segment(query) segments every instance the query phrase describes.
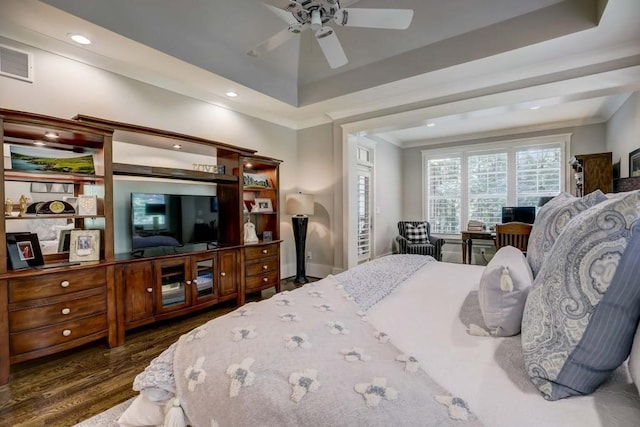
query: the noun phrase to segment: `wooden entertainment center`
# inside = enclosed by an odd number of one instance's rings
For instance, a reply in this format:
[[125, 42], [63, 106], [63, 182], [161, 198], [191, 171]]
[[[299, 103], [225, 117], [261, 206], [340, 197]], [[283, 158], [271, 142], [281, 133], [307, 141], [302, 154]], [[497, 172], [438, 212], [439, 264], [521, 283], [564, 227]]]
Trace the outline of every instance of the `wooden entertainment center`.
[[[0, 234], [6, 238], [0, 248], [0, 385], [8, 383], [11, 364], [63, 351], [99, 339], [106, 339], [110, 348], [124, 344], [126, 330], [203, 309], [224, 301], [235, 300], [238, 305], [244, 304], [246, 294], [273, 287], [280, 292], [279, 160], [257, 155], [256, 151], [187, 135], [80, 115], [68, 120], [0, 108], [0, 135], [3, 141], [3, 164], [0, 171], [0, 196], [4, 202], [1, 209]], [[116, 253], [114, 225], [114, 176], [150, 180], [179, 180], [215, 186], [219, 216], [216, 243], [185, 244], [161, 251], [150, 250]], [[85, 262], [69, 262], [69, 252], [45, 254], [38, 263], [38, 257], [18, 253], [34, 219], [45, 222], [65, 220], [67, 226], [76, 230], [99, 230], [99, 245], [92, 249], [97, 260]], [[113, 163], [113, 141], [144, 145], [150, 140], [169, 149], [176, 144], [192, 147], [212, 159], [205, 168], [183, 169]], [[89, 214], [76, 210], [33, 214], [30, 210], [36, 203], [27, 204], [27, 200], [7, 200], [7, 193], [18, 188], [50, 188], [61, 185], [73, 193], [74, 199], [81, 195], [96, 195], [97, 210]], [[77, 170], [69, 163], [40, 159], [27, 159], [34, 167], [13, 167], [9, 159], [8, 147], [19, 147], [37, 153], [33, 145], [44, 145], [48, 151], [61, 153], [59, 158], [92, 156], [93, 170]], [[258, 241], [251, 244], [244, 244], [245, 226], [248, 219], [253, 223]], [[50, 202], [58, 202], [59, 195], [51, 191]], [[257, 178], [259, 182], [247, 182], [247, 177]]]

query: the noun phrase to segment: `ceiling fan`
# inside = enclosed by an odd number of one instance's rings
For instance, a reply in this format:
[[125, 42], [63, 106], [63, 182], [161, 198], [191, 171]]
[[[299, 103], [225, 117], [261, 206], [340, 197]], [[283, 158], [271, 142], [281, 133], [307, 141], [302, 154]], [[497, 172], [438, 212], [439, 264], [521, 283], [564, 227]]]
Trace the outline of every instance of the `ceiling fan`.
[[[310, 28], [314, 33], [316, 39], [331, 68], [335, 69], [347, 64], [348, 60], [340, 42], [333, 29], [327, 25], [332, 21], [339, 26], [391, 29], [405, 29], [409, 27], [413, 17], [413, 9], [387, 9], [351, 8], [341, 7], [341, 0], [262, 0], [265, 5], [289, 24], [289, 26], [260, 44], [247, 53], [252, 56], [258, 57], [278, 47], [294, 36]], [[343, 4], [348, 6], [358, 0], [342, 0]]]

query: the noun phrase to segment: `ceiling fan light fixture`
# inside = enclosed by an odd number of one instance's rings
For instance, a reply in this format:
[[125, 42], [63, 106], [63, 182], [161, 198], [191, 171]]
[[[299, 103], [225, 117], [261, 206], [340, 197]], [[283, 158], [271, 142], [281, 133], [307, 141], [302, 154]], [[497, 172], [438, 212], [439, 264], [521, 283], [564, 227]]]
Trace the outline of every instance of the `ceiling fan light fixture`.
[[316, 9], [311, 12], [311, 28], [314, 32], [315, 31], [319, 30], [322, 26], [322, 22], [320, 10]]

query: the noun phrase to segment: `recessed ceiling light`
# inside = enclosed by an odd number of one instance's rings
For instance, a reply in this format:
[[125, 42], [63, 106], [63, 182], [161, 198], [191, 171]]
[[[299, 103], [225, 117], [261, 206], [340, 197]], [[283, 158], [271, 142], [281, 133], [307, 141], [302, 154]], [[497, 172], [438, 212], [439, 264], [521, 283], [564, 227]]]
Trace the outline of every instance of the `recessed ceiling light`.
[[179, 144], [174, 144], [172, 147], [177, 150], [179, 150], [183, 147]]
[[534, 106], [530, 107], [530, 110], [537, 110], [541, 108], [541, 106], [537, 105], [538, 106]]
[[56, 132], [48, 131], [44, 133], [45, 137], [51, 139], [55, 139], [59, 138], [59, 136]]
[[427, 125], [425, 126], [430, 127], [434, 127], [436, 126], [435, 123], [427, 123]]
[[44, 146], [45, 144], [45, 142], [41, 141], [36, 141], [35, 140], [34, 145], [39, 146]]
[[238, 96], [238, 94], [236, 92], [232, 91], [228, 91], [227, 93], [226, 91], [226, 96], [233, 98]]
[[70, 33], [67, 35], [75, 42], [79, 44], [86, 45], [87, 45], [91, 44], [91, 40], [85, 36], [80, 34], [76, 34]]

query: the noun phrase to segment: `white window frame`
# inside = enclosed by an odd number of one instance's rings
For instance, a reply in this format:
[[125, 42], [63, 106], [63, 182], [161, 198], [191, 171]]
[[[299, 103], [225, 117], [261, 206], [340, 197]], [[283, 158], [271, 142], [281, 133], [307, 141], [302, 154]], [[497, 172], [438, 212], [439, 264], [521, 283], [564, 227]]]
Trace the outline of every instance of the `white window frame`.
[[[570, 178], [569, 169], [566, 165], [569, 157], [571, 134], [559, 134], [497, 142], [458, 146], [454, 147], [422, 150], [422, 215], [423, 219], [428, 219], [428, 187], [426, 183], [427, 177], [427, 161], [457, 156], [461, 157], [462, 174], [461, 179], [461, 203], [462, 209], [460, 217], [462, 230], [468, 221], [468, 156], [476, 154], [489, 154], [493, 152], [508, 152], [509, 164], [515, 165], [515, 152], [529, 147], [538, 148], [546, 146], [559, 146], [561, 153], [560, 165], [561, 173], [560, 192], [564, 192], [569, 186]], [[508, 184], [507, 195], [508, 203], [516, 203], [515, 167], [509, 167], [508, 172]], [[459, 236], [460, 234], [449, 234], [433, 233], [436, 235], [444, 237]]]

